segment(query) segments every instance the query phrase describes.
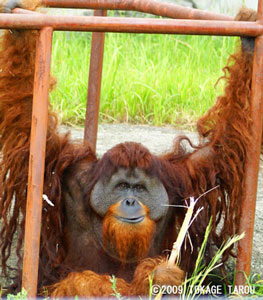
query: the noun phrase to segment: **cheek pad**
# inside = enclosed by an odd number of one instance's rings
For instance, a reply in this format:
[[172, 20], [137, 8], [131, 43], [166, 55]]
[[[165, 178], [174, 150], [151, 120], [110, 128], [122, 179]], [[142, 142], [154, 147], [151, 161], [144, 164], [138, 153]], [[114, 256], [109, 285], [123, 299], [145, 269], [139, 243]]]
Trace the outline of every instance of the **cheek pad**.
[[161, 218], [167, 214], [169, 201], [168, 195], [163, 185], [161, 183], [159, 184], [153, 188], [149, 194], [149, 198], [142, 202], [149, 208], [150, 212], [149, 214], [150, 218], [154, 221], [158, 221]]
[[102, 217], [104, 217], [107, 211], [109, 206], [110, 206], [111, 200], [109, 196], [108, 190], [102, 182], [103, 181], [98, 181], [94, 187], [91, 194], [90, 200], [90, 204], [93, 210]]

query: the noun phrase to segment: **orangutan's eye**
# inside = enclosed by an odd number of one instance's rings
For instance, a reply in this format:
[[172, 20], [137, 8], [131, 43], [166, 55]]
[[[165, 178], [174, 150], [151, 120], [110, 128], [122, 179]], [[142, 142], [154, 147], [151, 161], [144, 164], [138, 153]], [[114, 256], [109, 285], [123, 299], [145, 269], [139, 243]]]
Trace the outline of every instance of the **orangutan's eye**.
[[146, 191], [146, 187], [145, 186], [141, 184], [138, 184], [134, 186], [134, 188], [137, 192], [141, 192]]
[[117, 183], [116, 188], [123, 190], [129, 189], [130, 187], [130, 185], [126, 182], [122, 182], [118, 184]]

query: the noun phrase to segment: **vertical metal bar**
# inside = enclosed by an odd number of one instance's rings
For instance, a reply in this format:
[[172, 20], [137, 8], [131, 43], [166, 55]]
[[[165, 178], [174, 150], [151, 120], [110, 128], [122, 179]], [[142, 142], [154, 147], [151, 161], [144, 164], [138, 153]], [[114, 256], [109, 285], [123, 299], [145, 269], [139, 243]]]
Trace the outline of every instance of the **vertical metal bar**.
[[[96, 151], [96, 146], [98, 126], [99, 106], [100, 100], [101, 82], [103, 61], [104, 45], [105, 33], [96, 33], [96, 32], [92, 34], [92, 40], [90, 62], [88, 90], [86, 110], [86, 115], [84, 137], [84, 141], [89, 144], [94, 152]], [[104, 10], [97, 10], [94, 12], [94, 16], [106, 16], [108, 11]]]
[[43, 190], [44, 172], [45, 156], [46, 140], [48, 113], [48, 99], [51, 57], [52, 41], [53, 29], [50, 27], [45, 27], [39, 31], [39, 35], [36, 47], [36, 58], [34, 84], [34, 89], [32, 115], [30, 150], [29, 164], [28, 187], [26, 213], [25, 235], [23, 265], [22, 285], [28, 292], [28, 298], [36, 297], [37, 291], [38, 267], [39, 263], [39, 252], [40, 238]]
[[[254, 224], [257, 189], [260, 154], [262, 131], [263, 96], [263, 36], [256, 37], [255, 45], [255, 49], [253, 66], [252, 87], [252, 107], [251, 109], [253, 126], [252, 131], [252, 140], [253, 142], [247, 154], [246, 170], [245, 177], [245, 194], [243, 198], [242, 205], [240, 227], [240, 233], [245, 232], [245, 238], [239, 242], [238, 249], [238, 254], [236, 268], [236, 280], [235, 282], [236, 286], [245, 285], [246, 283], [246, 279], [244, 273], [248, 276], [250, 273], [250, 269], [252, 253]], [[263, 22], [263, 0], [259, 0], [258, 9], [258, 21]]]

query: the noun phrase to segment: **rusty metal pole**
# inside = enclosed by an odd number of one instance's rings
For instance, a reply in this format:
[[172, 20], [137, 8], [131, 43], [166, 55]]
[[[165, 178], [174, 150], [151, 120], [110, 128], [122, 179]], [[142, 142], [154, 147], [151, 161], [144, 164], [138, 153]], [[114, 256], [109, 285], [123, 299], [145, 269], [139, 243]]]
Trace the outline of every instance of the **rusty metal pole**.
[[240, 36], [258, 36], [263, 34], [263, 25], [255, 22], [231, 21], [192, 20], [159, 19], [143, 18], [106, 17], [108, 18], [81, 16], [59, 16], [39, 14], [25, 14], [20, 9], [21, 14], [0, 14], [0, 28], [3, 29], [7, 28], [10, 29], [39, 29], [45, 27], [51, 27], [55, 30], [70, 31], [112, 32], [143, 33], [174, 34], [207, 35]]
[[[252, 140], [253, 142], [248, 150], [247, 157], [245, 177], [245, 194], [242, 201], [240, 228], [240, 233], [245, 232], [245, 238], [239, 242], [236, 269], [236, 277], [235, 286], [241, 286], [246, 284], [246, 278], [243, 273], [245, 273], [247, 277], [250, 273], [250, 269], [252, 253], [254, 224], [257, 190], [258, 177], [262, 131], [263, 98], [263, 34], [255, 39], [255, 47], [252, 82], [252, 102], [251, 113], [253, 125], [252, 130]], [[261, 24], [263, 21], [263, 0], [259, 0], [258, 9], [258, 20]]]
[[260, 36], [263, 32], [263, 25], [255, 22], [227, 21], [195, 20], [154, 19], [146, 18], [134, 18], [110, 17], [104, 18], [100, 17], [70, 16], [56, 16], [40, 14], [25, 14], [22, 10], [16, 9], [22, 13], [20, 14], [0, 14], [0, 28], [3, 29], [7, 28], [10, 29], [39, 29], [45, 27], [51, 27], [55, 30], [74, 31], [114, 32], [141, 33], [176, 34], [207, 35], [242, 36]]
[[[89, 144], [94, 152], [96, 151], [96, 146], [98, 126], [99, 108], [100, 99], [101, 83], [103, 61], [105, 32], [97, 33], [96, 32], [92, 34], [92, 35], [90, 62], [89, 74], [88, 91], [86, 109], [86, 115], [84, 137], [84, 142]], [[107, 11], [105, 10], [95, 10], [94, 16], [107, 16]]]
[[51, 7], [72, 8], [82, 8], [100, 10], [98, 9], [111, 10], [123, 10], [143, 12], [160, 16], [173, 18], [180, 19], [187, 19], [228, 20], [233, 20], [233, 17], [217, 13], [186, 7], [173, 3], [167, 2], [163, 2], [152, 0], [142, 0], [144, 1], [136, 0], [79, 0], [42, 0], [42, 5]]
[[44, 173], [46, 138], [48, 114], [48, 101], [51, 55], [53, 29], [49, 26], [40, 30], [36, 48], [36, 58], [34, 84], [31, 133], [29, 164], [28, 187], [26, 213], [25, 235], [23, 265], [22, 285], [28, 292], [28, 298], [36, 297], [37, 291], [38, 270], [41, 221]]

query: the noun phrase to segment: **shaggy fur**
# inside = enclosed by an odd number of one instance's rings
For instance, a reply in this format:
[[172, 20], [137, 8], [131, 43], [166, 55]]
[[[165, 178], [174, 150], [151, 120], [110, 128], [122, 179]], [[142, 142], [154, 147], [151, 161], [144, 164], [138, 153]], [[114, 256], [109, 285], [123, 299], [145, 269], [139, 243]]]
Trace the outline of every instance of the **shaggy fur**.
[[[136, 296], [147, 295], [149, 292], [149, 275], [155, 274], [153, 284], [170, 285], [178, 286], [184, 281], [185, 273], [176, 266], [171, 267], [167, 267], [166, 260], [160, 257], [153, 259], [149, 258], [144, 260], [137, 268], [135, 271], [134, 278], [131, 283], [129, 283], [119, 277], [116, 282], [116, 291], [125, 296]], [[108, 275], [99, 275], [91, 271], [84, 271], [80, 273], [71, 273], [62, 281], [48, 288], [49, 291], [54, 298], [62, 297], [66, 295], [70, 297], [77, 295], [81, 297], [87, 297], [87, 295], [91, 297], [102, 296], [106, 297], [112, 295], [113, 295], [112, 282], [112, 277]], [[165, 278], [161, 278], [165, 272]], [[166, 269], [164, 273], [162, 269]]]
[[[117, 280], [117, 290], [124, 295], [144, 295], [148, 293], [149, 285], [148, 276], [154, 273], [154, 282], [165, 284], [179, 284], [183, 281], [184, 273], [192, 270], [210, 217], [213, 216], [213, 226], [210, 241], [218, 246], [238, 231], [240, 220], [240, 205], [243, 193], [244, 167], [248, 148], [251, 143], [250, 133], [251, 125], [250, 110], [251, 80], [253, 53], [239, 49], [229, 60], [228, 65], [224, 68], [226, 85], [224, 96], [218, 97], [216, 104], [196, 123], [201, 142], [194, 147], [186, 137], [178, 137], [171, 152], [158, 157], [152, 154], [140, 144], [128, 143], [118, 145], [109, 151], [100, 159], [86, 146], [71, 143], [68, 135], [60, 136], [57, 131], [57, 120], [50, 105], [47, 139], [44, 192], [53, 203], [54, 208], [43, 202], [43, 208], [39, 270], [39, 288], [48, 285], [53, 296], [108, 296], [112, 294], [111, 282], [108, 275], [94, 274], [92, 266], [86, 266], [84, 261], [79, 260], [86, 270], [81, 272], [69, 273], [73, 271], [82, 271], [71, 260], [70, 252], [75, 251], [86, 251], [79, 245], [75, 245], [68, 232], [68, 218], [65, 212], [65, 205], [64, 193], [69, 177], [73, 176], [81, 183], [85, 174], [85, 182], [82, 189], [85, 199], [89, 199], [92, 189], [101, 176], [111, 176], [120, 167], [140, 167], [150, 176], [157, 176], [163, 184], [168, 194], [170, 204], [182, 204], [185, 199], [191, 196], [197, 197], [209, 189], [219, 184], [219, 188], [203, 197], [197, 205], [205, 207], [201, 216], [194, 222], [189, 231], [194, 248], [192, 252], [188, 242], [182, 251], [180, 268], [167, 268], [163, 257], [148, 258], [138, 262], [133, 278], [129, 283], [120, 276]], [[20, 289], [21, 279], [21, 259], [24, 233], [31, 113], [35, 55], [36, 31], [18, 31], [6, 31], [1, 38], [0, 55], [0, 146], [2, 157], [0, 172], [0, 203], [1, 225], [0, 237], [1, 263], [4, 274], [8, 276], [8, 260], [13, 246], [16, 250], [18, 260], [16, 276], [13, 289]], [[170, 249], [177, 236], [185, 214], [185, 208], [170, 208], [167, 217], [161, 252], [157, 255], [162, 255], [163, 250]], [[111, 222], [110, 212], [104, 223], [106, 242], [109, 235], [113, 235], [123, 259], [129, 254], [125, 244], [121, 243], [121, 229]], [[154, 230], [154, 225], [150, 219], [146, 219], [148, 225], [141, 234], [145, 236], [144, 243], [138, 242], [135, 248], [139, 256], [144, 256]], [[193, 147], [192, 152], [186, 151], [184, 147], [185, 140]], [[224, 254], [223, 263], [230, 256], [231, 248]], [[85, 211], [91, 211], [87, 200]], [[221, 220], [223, 225], [219, 230], [218, 225]], [[54, 86], [54, 80], [51, 80], [50, 86]], [[114, 266], [109, 274], [116, 271]], [[136, 233], [131, 239], [136, 239]]]

